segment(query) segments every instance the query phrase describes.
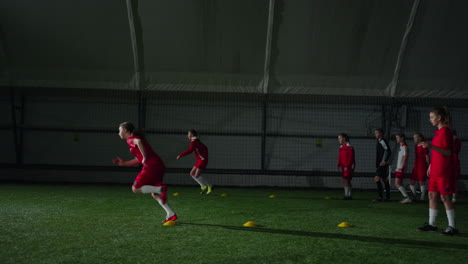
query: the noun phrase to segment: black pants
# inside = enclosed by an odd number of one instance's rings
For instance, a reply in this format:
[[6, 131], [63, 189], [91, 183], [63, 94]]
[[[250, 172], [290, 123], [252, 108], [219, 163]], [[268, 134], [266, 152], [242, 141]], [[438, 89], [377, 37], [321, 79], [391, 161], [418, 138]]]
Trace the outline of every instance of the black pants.
[[385, 166], [378, 166], [377, 169], [377, 176], [381, 177], [380, 178], [380, 180], [376, 182], [379, 195], [380, 198], [383, 199], [383, 189], [382, 182], [384, 183], [386, 192], [386, 199], [390, 199], [390, 184], [388, 176], [389, 170], [389, 166], [387, 165]]

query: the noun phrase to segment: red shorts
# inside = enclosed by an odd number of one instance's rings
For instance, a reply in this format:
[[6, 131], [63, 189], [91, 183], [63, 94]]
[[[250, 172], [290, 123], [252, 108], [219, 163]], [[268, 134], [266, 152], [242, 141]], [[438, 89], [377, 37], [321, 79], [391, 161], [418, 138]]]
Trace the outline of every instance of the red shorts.
[[427, 179], [427, 168], [425, 167], [417, 168], [415, 167], [412, 172], [410, 178], [411, 180], [416, 181], [426, 181]]
[[194, 166], [195, 167], [202, 170], [205, 170], [208, 163], [208, 160], [197, 160]]
[[441, 195], [447, 195], [451, 194], [455, 191], [453, 178], [439, 177], [431, 177], [430, 179], [429, 177], [429, 182], [428, 191], [431, 192], [437, 192]]
[[165, 167], [160, 168], [162, 167], [148, 166], [150, 167], [143, 167], [141, 171], [137, 176], [134, 181], [133, 186], [138, 189], [145, 185], [159, 186], [162, 185], [162, 184], [164, 176]]
[[352, 168], [348, 168], [344, 167], [346, 168], [342, 168], [342, 178], [347, 180], [351, 180], [353, 175], [353, 170]]
[[406, 173], [404, 172], [395, 172], [395, 178], [403, 180]]

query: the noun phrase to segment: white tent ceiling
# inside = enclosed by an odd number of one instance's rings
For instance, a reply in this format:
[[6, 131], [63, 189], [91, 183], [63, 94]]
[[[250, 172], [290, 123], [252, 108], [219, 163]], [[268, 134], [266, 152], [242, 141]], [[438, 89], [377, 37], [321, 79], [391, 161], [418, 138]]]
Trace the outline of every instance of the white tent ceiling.
[[465, 31], [468, 26], [468, 2], [461, 0], [410, 1], [406, 0], [381, 1], [377, 0], [298, 0], [294, 1], [262, 0], [223, 0], [124, 1], [106, 0], [95, 1], [47, 0], [2, 0], [0, 5], [0, 84], [4, 87], [39, 87], [125, 89], [230, 92], [296, 94], [391, 96], [404, 97], [443, 97], [468, 98], [468, 36]]

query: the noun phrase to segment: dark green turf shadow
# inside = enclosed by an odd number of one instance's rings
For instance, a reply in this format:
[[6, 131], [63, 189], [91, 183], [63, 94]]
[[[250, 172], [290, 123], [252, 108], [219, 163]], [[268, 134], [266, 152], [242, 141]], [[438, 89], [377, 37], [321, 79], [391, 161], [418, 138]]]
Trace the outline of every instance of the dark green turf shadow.
[[[255, 195], [248, 195], [236, 194], [234, 195], [229, 195], [229, 197], [219, 197], [223, 199], [230, 198], [248, 198], [265, 199], [276, 200], [274, 199], [282, 200], [286, 199], [299, 200], [324, 200], [324, 198], [322, 197], [294, 197], [278, 195], [274, 198], [267, 197], [270, 195], [261, 195], [263, 196]], [[340, 199], [335, 199], [336, 200], [342, 200]], [[333, 200], [333, 199], [329, 199], [329, 200]]]
[[180, 225], [184, 225], [199, 226], [221, 228], [232, 230], [251, 232], [265, 233], [289, 235], [300, 236], [314, 237], [336, 239], [353, 240], [363, 242], [380, 243], [388, 245], [393, 244], [397, 244], [408, 245], [414, 247], [427, 247], [441, 249], [441, 248], [452, 249], [461, 249], [466, 250], [467, 246], [468, 245], [443, 242], [424, 241], [404, 239], [398, 239], [378, 237], [361, 236], [355, 235], [331, 233], [315, 232], [291, 230], [277, 229], [254, 227], [244, 227], [221, 225], [209, 224], [187, 223], [180, 222]]
[[[277, 199], [280, 200], [284, 200], [288, 199], [293, 200], [311, 200], [309, 201], [315, 200], [338, 201], [342, 201], [347, 203], [351, 203], [354, 201], [367, 201], [371, 203], [373, 199], [363, 198], [353, 198], [353, 200], [347, 201], [346, 201], [341, 197], [337, 196], [330, 199], [324, 199], [324, 197], [314, 197], [296, 196], [298, 197], [292, 196], [288, 196], [278, 195], [274, 198], [267, 197], [270, 195], [261, 195], [263, 196], [255, 195], [248, 195], [236, 194], [234, 195], [229, 195], [229, 197], [217, 197], [221, 199], [232, 198], [250, 198], [265, 199], [265, 198], [273, 200]], [[395, 202], [396, 203], [400, 200], [394, 200], [382, 202], [383, 203], [391, 203]]]

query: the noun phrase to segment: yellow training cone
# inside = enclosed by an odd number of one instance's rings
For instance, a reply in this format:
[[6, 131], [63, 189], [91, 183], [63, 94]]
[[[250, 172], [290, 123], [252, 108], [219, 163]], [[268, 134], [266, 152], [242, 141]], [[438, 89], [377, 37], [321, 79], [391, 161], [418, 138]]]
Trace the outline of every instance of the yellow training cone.
[[174, 221], [168, 221], [162, 224], [165, 226], [175, 226], [176, 224], [176, 222]]
[[255, 227], [258, 225], [256, 223], [252, 221], [249, 221], [245, 223], [244, 222], [243, 226], [248, 227]]
[[351, 227], [351, 225], [350, 224], [346, 222], [343, 222], [339, 224], [338, 227]]
[[181, 194], [177, 192], [172, 195], [174, 196], [179, 196]]
[[228, 197], [229, 195], [225, 193], [224, 193], [219, 196], [223, 197]]
[[275, 198], [277, 196], [273, 194], [268, 196], [270, 198]]
[[331, 196], [328, 196], [324, 197], [324, 199], [332, 199], [332, 197]]

